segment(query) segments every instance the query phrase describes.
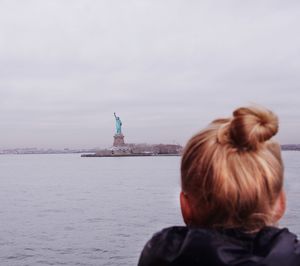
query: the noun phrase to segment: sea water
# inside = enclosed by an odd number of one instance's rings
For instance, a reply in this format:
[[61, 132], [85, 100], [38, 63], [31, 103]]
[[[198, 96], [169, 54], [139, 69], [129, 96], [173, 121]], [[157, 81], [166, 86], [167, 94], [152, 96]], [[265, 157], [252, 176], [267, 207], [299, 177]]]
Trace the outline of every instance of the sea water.
[[[77, 154], [70, 155], [0, 155], [0, 265], [14, 266], [23, 265], [111, 265], [115, 266], [120, 265], [129, 266], [136, 265], [143, 246], [153, 233], [164, 227], [175, 225], [183, 225], [179, 207], [180, 176], [179, 172], [180, 162], [180, 157], [140, 157], [118, 158], [82, 158]], [[300, 168], [300, 152], [283, 152], [286, 169], [286, 180], [285, 184], [288, 198], [288, 208], [285, 218], [281, 221], [281, 226], [286, 226], [299, 235], [300, 231], [300, 203], [299, 199], [300, 183], [298, 175]]]

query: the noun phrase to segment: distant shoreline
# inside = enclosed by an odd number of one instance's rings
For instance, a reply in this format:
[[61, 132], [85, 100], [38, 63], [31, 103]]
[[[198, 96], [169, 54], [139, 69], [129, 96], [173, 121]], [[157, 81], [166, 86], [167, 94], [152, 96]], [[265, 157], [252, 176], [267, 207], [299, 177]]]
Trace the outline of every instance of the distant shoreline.
[[179, 154], [118, 154], [106, 155], [88, 154], [82, 154], [81, 157], [169, 157], [182, 156]]
[[61, 150], [57, 149], [43, 149], [29, 148], [21, 149], [15, 148], [17, 149], [6, 149], [0, 150], [0, 155], [33, 155], [56, 154], [77, 154], [90, 153], [94, 153], [98, 150], [96, 149], [65, 149]]
[[[102, 157], [100, 156], [90, 156], [90, 155], [94, 155], [97, 151], [99, 149], [66, 149], [62, 150], [48, 149], [34, 149], [36, 148], [30, 149], [25, 149], [6, 149], [0, 150], [0, 156], [3, 155], [35, 155], [56, 154], [78, 154], [87, 155], [89, 156], [82, 156], [85, 157]], [[281, 145], [281, 150], [284, 151], [300, 151], [300, 144], [283, 144], [285, 145]], [[113, 157], [117, 157], [115, 156], [110, 156]], [[147, 156], [147, 154], [143, 155]]]
[[285, 145], [281, 145], [281, 150], [284, 151], [300, 151], [300, 144], [283, 144]]

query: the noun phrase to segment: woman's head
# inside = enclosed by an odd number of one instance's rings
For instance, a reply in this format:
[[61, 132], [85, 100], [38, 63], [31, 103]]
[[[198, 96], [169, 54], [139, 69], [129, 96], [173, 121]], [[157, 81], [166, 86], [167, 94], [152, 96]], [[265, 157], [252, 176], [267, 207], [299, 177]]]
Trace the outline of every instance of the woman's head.
[[278, 132], [278, 120], [276, 115], [270, 111], [260, 107], [248, 107], [235, 110], [231, 118], [215, 120], [206, 128], [190, 139], [183, 153], [181, 168], [181, 179], [182, 187], [181, 202], [183, 214], [186, 222], [196, 225], [208, 227], [242, 227], [250, 230], [254, 230], [264, 226], [273, 224], [283, 212], [284, 206], [276, 207], [280, 198], [283, 206], [284, 200], [282, 195], [283, 179], [283, 166], [279, 144], [271, 139]]

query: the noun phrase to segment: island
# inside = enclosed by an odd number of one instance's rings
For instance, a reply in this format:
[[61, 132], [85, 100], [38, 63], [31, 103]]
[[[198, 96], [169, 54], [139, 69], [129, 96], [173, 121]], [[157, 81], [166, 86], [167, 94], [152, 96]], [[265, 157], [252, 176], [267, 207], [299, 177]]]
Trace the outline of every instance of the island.
[[92, 154], [82, 154], [81, 157], [119, 157], [154, 156], [177, 156], [181, 155], [183, 148], [181, 145], [175, 144], [147, 144], [143, 143], [139, 144], [133, 144], [135, 143], [127, 144], [125, 143], [124, 136], [122, 132], [122, 123], [120, 117], [114, 113], [116, 131], [113, 137], [113, 144], [110, 148], [99, 150]]

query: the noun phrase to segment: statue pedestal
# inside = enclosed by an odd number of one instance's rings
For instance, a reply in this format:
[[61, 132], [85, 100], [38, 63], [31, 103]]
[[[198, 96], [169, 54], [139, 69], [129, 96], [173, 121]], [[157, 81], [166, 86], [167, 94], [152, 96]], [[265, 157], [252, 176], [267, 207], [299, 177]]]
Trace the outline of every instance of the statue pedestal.
[[122, 134], [115, 134], [114, 136], [114, 140], [113, 145], [114, 147], [125, 146], [124, 137], [124, 135]]

